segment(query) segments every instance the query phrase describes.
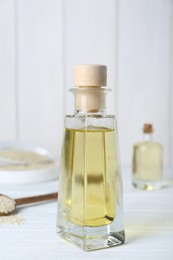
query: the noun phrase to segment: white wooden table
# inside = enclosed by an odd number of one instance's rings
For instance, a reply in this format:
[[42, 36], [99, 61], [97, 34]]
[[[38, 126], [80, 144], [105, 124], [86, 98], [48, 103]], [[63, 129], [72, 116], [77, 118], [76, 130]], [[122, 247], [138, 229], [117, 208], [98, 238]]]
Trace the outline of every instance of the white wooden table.
[[[130, 171], [123, 171], [124, 185], [124, 203], [126, 238], [126, 242], [124, 245], [103, 250], [91, 252], [84, 252], [68, 244], [57, 237], [56, 230], [56, 217], [57, 203], [53, 202], [38, 205], [21, 207], [17, 213], [26, 220], [22, 225], [0, 225], [0, 260], [35, 260], [56, 260], [61, 259], [65, 260], [80, 259], [116, 259], [120, 260], [131, 259], [141, 260], [145, 259], [160, 260], [158, 259], [173, 260], [173, 186], [168, 187], [161, 190], [149, 192], [134, 189], [131, 185], [130, 180]], [[58, 181], [53, 182], [28, 186], [10, 187], [0, 186], [0, 192], [15, 198], [24, 196], [28, 196], [56, 191], [58, 186]]]

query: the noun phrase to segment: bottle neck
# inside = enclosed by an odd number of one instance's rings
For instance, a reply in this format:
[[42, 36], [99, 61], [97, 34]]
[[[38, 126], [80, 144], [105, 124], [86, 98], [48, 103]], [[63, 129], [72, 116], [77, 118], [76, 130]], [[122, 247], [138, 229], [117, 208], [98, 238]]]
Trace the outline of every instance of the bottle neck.
[[147, 142], [152, 142], [153, 141], [153, 137], [152, 133], [144, 133], [143, 136], [143, 140]]
[[88, 113], [95, 114], [102, 114], [106, 113], [106, 95], [110, 90], [106, 88], [100, 87], [96, 87], [92, 86], [94, 87], [82, 87], [74, 88], [70, 90], [74, 95], [74, 102], [75, 114], [90, 114]]
[[82, 115], [80, 116], [85, 115], [87, 114], [88, 115], [94, 115], [99, 116], [106, 115], [107, 114], [106, 109], [94, 110], [76, 110], [75, 108], [74, 113], [74, 114], [79, 116]]

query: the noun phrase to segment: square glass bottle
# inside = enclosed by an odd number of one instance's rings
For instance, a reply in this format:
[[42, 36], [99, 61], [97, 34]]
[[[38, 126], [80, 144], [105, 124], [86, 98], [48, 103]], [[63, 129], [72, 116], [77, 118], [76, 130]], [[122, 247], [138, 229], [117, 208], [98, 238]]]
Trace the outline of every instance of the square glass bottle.
[[125, 238], [123, 218], [122, 184], [119, 164], [118, 141], [115, 116], [106, 114], [106, 95], [109, 90], [106, 87], [106, 66], [100, 65], [79, 65], [75, 67], [74, 84], [76, 87], [70, 90], [75, 95], [75, 111], [73, 115], [67, 115], [65, 118], [65, 126], [63, 143], [62, 147], [61, 172], [59, 186], [59, 195], [57, 221], [57, 233], [64, 239], [86, 251], [93, 250], [115, 246], [124, 243]]

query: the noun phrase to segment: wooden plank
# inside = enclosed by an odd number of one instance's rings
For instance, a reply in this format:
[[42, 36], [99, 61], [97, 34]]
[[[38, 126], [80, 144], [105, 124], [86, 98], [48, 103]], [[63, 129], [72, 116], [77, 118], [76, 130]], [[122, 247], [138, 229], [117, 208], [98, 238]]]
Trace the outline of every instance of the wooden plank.
[[124, 165], [131, 165], [132, 151], [132, 145], [137, 141], [142, 140], [142, 127], [144, 123], [149, 122], [153, 123], [155, 131], [154, 136], [155, 140], [163, 144], [164, 148], [164, 161], [165, 165], [170, 165], [170, 138], [171, 134], [170, 129], [170, 92], [170, 19], [170, 1], [156, 0], [151, 1], [143, 0], [133, 0], [129, 2], [128, 0], [122, 0], [119, 3], [119, 78], [118, 114], [120, 139], [121, 157]]
[[15, 139], [16, 135], [16, 107], [15, 78], [15, 25], [16, 27], [15, 18], [15, 14], [14, 1], [10, 0], [0, 1], [0, 142], [5, 141], [11, 139]]
[[79, 0], [65, 0], [65, 67], [65, 76], [66, 98], [66, 111], [69, 113], [73, 113], [73, 99], [72, 95], [66, 91], [73, 86], [73, 67], [77, 64], [104, 64], [108, 66], [108, 87], [113, 89], [112, 93], [108, 95], [107, 100], [108, 98], [107, 106], [109, 112], [114, 113], [116, 109], [117, 73], [117, 47], [118, 39], [116, 38], [117, 34], [117, 24], [118, 18], [117, 14], [118, 8], [118, 0], [89, 0], [85, 1]]
[[59, 159], [63, 122], [63, 117], [64, 113], [63, 108], [63, 56], [63, 40], [62, 34], [63, 1], [50, 0], [35, 0], [27, 1], [17, 0], [18, 24], [18, 42], [19, 66], [18, 70], [19, 88], [19, 134], [21, 140], [29, 141], [43, 146], [53, 152]]
[[[171, 260], [173, 251], [172, 247], [173, 239], [173, 224], [172, 220], [173, 216], [173, 211], [169, 209], [173, 196], [173, 188], [171, 187], [168, 189], [162, 189], [155, 192], [150, 192], [131, 189], [130, 200], [129, 199], [129, 194], [125, 192], [125, 198], [126, 209], [124, 214], [126, 227], [126, 243], [122, 246], [114, 247], [107, 250], [100, 250], [89, 253], [91, 260], [98, 259], [104, 260], [107, 259], [115, 259], [115, 253], [119, 260], [130, 259], [140, 260], [147, 259], [162, 259]], [[20, 207], [19, 215], [25, 219], [25, 221], [22, 225], [14, 225], [0, 226], [1, 230], [0, 234], [1, 250], [1, 255], [2, 259], [24, 259], [35, 259], [40, 258], [44, 260], [49, 259], [76, 259], [77, 257], [80, 259], [88, 259], [88, 254], [74, 247], [69, 245], [62, 240], [58, 238], [55, 231], [56, 227], [56, 202], [52, 202], [33, 206]], [[29, 190], [18, 186], [17, 189], [11, 189], [11, 192], [17, 194], [17, 190], [23, 190], [23, 197], [27, 195]], [[30, 192], [34, 193], [38, 186], [44, 191], [44, 187], [40, 183], [40, 185], [30, 185]], [[142, 207], [143, 204], [149, 206], [144, 209]], [[153, 207], [152, 209], [150, 203], [153, 199]], [[53, 183], [49, 183], [48, 186], [51, 187]], [[15, 249], [20, 245], [20, 250]], [[167, 203], [164, 203], [165, 198]]]
[[[173, 211], [171, 203], [173, 199], [173, 187], [150, 192], [138, 190], [129, 185], [129, 179], [125, 177], [125, 187], [129, 187], [124, 192], [125, 211], [124, 213], [126, 237], [126, 243], [121, 246], [110, 248], [107, 250], [100, 250], [89, 253], [89, 260], [99, 259], [103, 260], [110, 259], [115, 259], [115, 254], [117, 259], [121, 260], [128, 259], [140, 260], [151, 259], [160, 259], [172, 260], [173, 250], [172, 244], [173, 242]], [[13, 259], [37, 259], [48, 260], [65, 259], [69, 260], [79, 258], [77, 259], [88, 260], [88, 254], [77, 248], [69, 245], [56, 236], [56, 202], [50, 203], [44, 203], [37, 205], [28, 206], [19, 208], [18, 213], [21, 217], [25, 219], [24, 223], [20, 225], [0, 225], [0, 231], [1, 258], [10, 260]], [[45, 189], [52, 190], [56, 187], [57, 181], [49, 183], [30, 185], [29, 189], [25, 186], [19, 186], [15, 188], [5, 187], [1, 185], [0, 189], [2, 193], [9, 191], [9, 195], [13, 197], [19, 196], [24, 197], [30, 194], [39, 194], [44, 193]], [[127, 169], [124, 169], [125, 176], [129, 175]]]
[[171, 160], [172, 171], [171, 169], [172, 175], [172, 180], [173, 178], [173, 0], [171, 0], [170, 16], [171, 20], [170, 32], [171, 42], [170, 40], [171, 44], [171, 48], [170, 63], [170, 91], [171, 103], [170, 101], [171, 109], [171, 115], [170, 119], [171, 125], [170, 129], [171, 133], [171, 148], [170, 152]]

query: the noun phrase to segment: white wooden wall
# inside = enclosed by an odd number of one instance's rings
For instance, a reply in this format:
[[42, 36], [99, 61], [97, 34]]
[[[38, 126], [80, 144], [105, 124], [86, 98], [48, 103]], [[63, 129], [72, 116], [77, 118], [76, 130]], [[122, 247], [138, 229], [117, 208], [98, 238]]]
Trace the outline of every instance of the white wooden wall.
[[142, 138], [141, 129], [144, 122], [153, 122], [155, 130], [155, 139], [163, 144], [165, 155], [165, 165], [173, 165], [173, 39], [173, 0], [58, 0], [0, 0], [0, 137], [0, 141], [19, 139], [41, 145], [49, 149], [59, 158], [62, 134], [63, 120], [65, 114], [73, 111], [73, 98], [68, 90], [72, 85], [73, 65], [83, 63], [91, 63], [106, 64], [108, 68], [108, 86], [114, 90], [108, 97], [108, 111], [117, 115], [120, 142], [121, 160], [123, 165], [131, 165], [132, 144]]

